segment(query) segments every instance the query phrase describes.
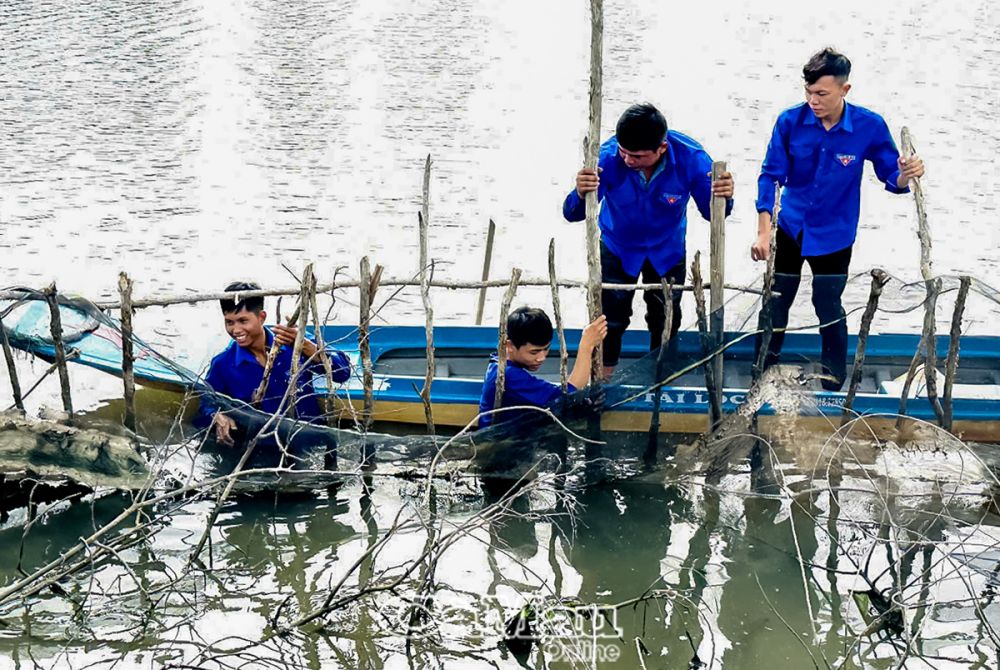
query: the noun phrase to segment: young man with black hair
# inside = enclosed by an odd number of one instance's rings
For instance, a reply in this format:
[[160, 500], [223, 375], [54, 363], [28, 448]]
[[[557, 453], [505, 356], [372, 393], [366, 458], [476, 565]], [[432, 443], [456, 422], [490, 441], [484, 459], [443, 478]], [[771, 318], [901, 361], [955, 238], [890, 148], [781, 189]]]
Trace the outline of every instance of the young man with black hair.
[[[264, 297], [251, 297], [238, 300], [224, 299], [220, 301], [226, 333], [234, 340], [225, 350], [213, 358], [205, 379], [212, 390], [249, 405], [263, 378], [264, 368], [272, 343], [276, 341], [282, 346], [274, 360], [268, 384], [258, 409], [266, 413], [274, 413], [279, 410], [291, 377], [292, 357], [297, 328], [281, 325], [265, 326]], [[312, 384], [312, 375], [323, 373], [323, 368], [317, 356], [317, 345], [307, 338], [303, 338], [301, 369], [298, 379], [295, 408], [297, 419], [308, 422], [319, 417], [321, 413]], [[214, 426], [216, 438], [223, 444], [233, 445], [236, 422], [212, 402], [211, 396], [202, 396], [196, 424], [203, 426]], [[346, 355], [328, 347], [327, 352], [331, 362], [333, 381], [340, 383], [347, 381], [350, 375], [350, 363]], [[235, 282], [226, 287], [225, 292], [256, 291], [261, 289], [256, 283]]]
[[884, 118], [872, 111], [846, 102], [851, 64], [847, 57], [827, 47], [811, 57], [803, 69], [806, 101], [779, 114], [758, 179], [758, 235], [750, 250], [754, 261], [768, 259], [776, 183], [784, 187], [776, 237], [774, 290], [780, 294], [771, 302], [773, 333], [765, 362], [766, 366], [778, 362], [790, 309], [800, 284], [803, 262], [808, 262], [813, 274], [813, 303], [821, 329], [821, 364], [829, 378], [822, 381], [825, 390], [838, 391], [846, 378], [847, 328], [842, 299], [859, 220], [860, 192], [864, 161], [871, 161], [876, 175], [890, 193], [907, 193], [909, 181], [924, 174], [923, 162], [917, 157], [901, 159]]
[[[562, 395], [561, 385], [534, 376], [548, 355], [553, 335], [553, 327], [547, 314], [539, 308], [519, 307], [508, 316], [506, 349], [507, 359], [502, 407], [529, 406], [545, 407]], [[568, 378], [568, 394], [584, 387], [590, 382], [592, 351], [605, 337], [608, 331], [606, 318], [602, 316], [583, 328], [573, 369]], [[490, 412], [494, 409], [498, 366], [498, 354], [492, 354], [487, 370], [479, 407], [480, 414], [479, 427], [483, 428], [497, 422], [510, 420], [524, 413], [516, 411], [506, 412], [495, 415]]]
[[[605, 283], [635, 284], [641, 276], [644, 283], [659, 283], [662, 277], [675, 284], [683, 284], [686, 276], [686, 216], [688, 201], [693, 198], [702, 216], [709, 221], [712, 195], [728, 198], [726, 215], [732, 211], [733, 179], [728, 171], [713, 185], [711, 179], [712, 160], [699, 143], [678, 131], [669, 129], [663, 115], [652, 104], [638, 104], [628, 108], [617, 121], [616, 134], [601, 146], [597, 171], [585, 168], [576, 173], [576, 188], [567, 195], [562, 208], [567, 221], [582, 221], [585, 217], [585, 195], [596, 190], [601, 204], [600, 215], [602, 279]], [[634, 292], [604, 290], [602, 294], [602, 309], [608, 320], [608, 335], [603, 348], [605, 375], [609, 375], [619, 361], [622, 337], [630, 322]], [[660, 346], [665, 319], [663, 292], [658, 289], [644, 292], [651, 350]], [[681, 322], [680, 291], [672, 294], [673, 308], [672, 334], [676, 333]]]

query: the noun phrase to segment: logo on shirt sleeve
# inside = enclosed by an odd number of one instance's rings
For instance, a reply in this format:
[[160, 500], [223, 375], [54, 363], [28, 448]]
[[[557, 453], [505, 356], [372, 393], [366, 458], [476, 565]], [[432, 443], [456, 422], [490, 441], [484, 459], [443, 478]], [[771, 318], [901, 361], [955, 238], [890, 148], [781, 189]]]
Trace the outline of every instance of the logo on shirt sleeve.
[[848, 154], [836, 154], [836, 158], [844, 167], [848, 166], [856, 160], [856, 156]]

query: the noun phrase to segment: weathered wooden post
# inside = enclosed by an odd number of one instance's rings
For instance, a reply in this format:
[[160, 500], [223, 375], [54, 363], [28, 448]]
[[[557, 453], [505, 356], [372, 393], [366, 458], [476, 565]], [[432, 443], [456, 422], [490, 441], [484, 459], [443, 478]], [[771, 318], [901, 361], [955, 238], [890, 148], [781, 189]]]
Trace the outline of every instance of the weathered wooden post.
[[134, 358], [133, 344], [132, 310], [132, 293], [133, 283], [125, 272], [119, 272], [118, 287], [121, 301], [120, 314], [122, 337], [122, 374], [124, 389], [124, 426], [135, 435], [137, 431], [137, 425], [135, 401]]
[[692, 281], [696, 307], [697, 319], [703, 355], [706, 359], [703, 364], [706, 382], [706, 388], [709, 398], [710, 413], [709, 432], [715, 428], [721, 420], [721, 410], [720, 395], [717, 391], [718, 381], [715, 377], [715, 369], [711, 362], [709, 355], [712, 345], [712, 340], [708, 330], [706, 307], [704, 293], [704, 285], [700, 265], [700, 251], [697, 251], [692, 266]]
[[15, 362], [6, 331], [3, 326], [2, 317], [0, 317], [0, 345], [2, 345], [3, 352], [7, 367], [12, 390], [12, 394], [15, 407], [23, 413], [25, 409]]
[[850, 420], [850, 414], [862, 376], [866, 350], [866, 346], [872, 321], [877, 309], [880, 297], [884, 287], [889, 281], [889, 277], [883, 270], [876, 268], [871, 270], [871, 285], [869, 298], [861, 320], [851, 379], [843, 407], [841, 426], [845, 424]]
[[431, 158], [429, 154], [426, 158], [423, 181], [423, 196], [422, 211], [419, 217], [419, 256], [421, 287], [421, 294], [425, 315], [426, 367], [424, 384], [419, 394], [424, 406], [427, 434], [435, 435], [433, 412], [430, 398], [435, 369], [435, 351], [434, 344], [433, 311], [429, 293], [431, 276], [433, 271], [433, 262], [428, 259], [428, 243], [430, 215], [429, 202]]
[[[710, 251], [710, 307], [711, 311], [710, 326], [714, 348], [716, 352], [711, 364], [716, 385], [714, 392], [716, 396], [715, 404], [721, 409], [723, 403], [724, 369], [724, 355], [722, 349], [724, 342], [724, 291], [726, 198], [713, 196], [711, 202]], [[712, 180], [713, 186], [726, 171], [726, 162], [717, 161], [712, 164]]]
[[[603, 0], [591, 0], [591, 47], [589, 101], [589, 127], [585, 145], [585, 167], [597, 171], [601, 139], [601, 126], [603, 71]], [[598, 191], [585, 194], [585, 220], [588, 273], [587, 304], [590, 322], [602, 315], [601, 287], [602, 278], [598, 214], [599, 206]], [[600, 343], [593, 351], [591, 380], [597, 382], [603, 379], [603, 347]]]
[[671, 334], [671, 327], [673, 316], [672, 285], [665, 279], [661, 279], [665, 308], [665, 325], [655, 367], [656, 380], [652, 388], [655, 394], [654, 403], [648, 437], [648, 442], [644, 458], [648, 462], [654, 460], [656, 454], [660, 424], [660, 414], [662, 395], [662, 385], [664, 381], [666, 369], [665, 365]]
[[[489, 278], [495, 235], [496, 225], [494, 221], [490, 218], [487, 234], [484, 262], [482, 274], [482, 281], [486, 282]], [[480, 287], [476, 313], [476, 325], [482, 325], [483, 315], [487, 293], [487, 286]]]
[[371, 426], [374, 411], [373, 380], [373, 367], [369, 337], [374, 280], [370, 267], [370, 259], [366, 256], [361, 259], [360, 269], [359, 294], [360, 292], [359, 309], [360, 314], [358, 335], [360, 355], [362, 364], [362, 377], [364, 400], [361, 425], [363, 430], [367, 432]]
[[294, 382], [288, 390], [289, 396], [288, 412], [291, 417], [298, 418], [296, 402], [298, 398], [298, 380], [301, 368], [301, 359], [306, 327], [310, 309], [310, 294], [314, 282], [313, 263], [308, 263], [304, 269], [300, 288], [298, 318], [296, 322], [296, 335], [293, 347], [290, 374]]
[[507, 356], [506, 344], [507, 336], [507, 320], [512, 302], [522, 273], [520, 269], [516, 267], [512, 269], [510, 282], [502, 300], [498, 333], [498, 355], [494, 405], [494, 410], [499, 410], [502, 406], [502, 402], [504, 391]]
[[50, 331], [56, 355], [56, 363], [60, 382], [62, 401], [64, 410], [72, 417], [73, 411], [70, 382], [66, 362], [66, 354], [62, 336], [61, 318], [57, 298], [56, 285], [53, 281], [43, 292], [49, 307], [50, 315]]
[[769, 249], [763, 281], [763, 293], [761, 301], [760, 348], [757, 356], [752, 366], [751, 377], [751, 387], [759, 380], [762, 374], [773, 332], [772, 307], [773, 293], [777, 221], [779, 216], [781, 191], [780, 186], [775, 184], [775, 204], [772, 212]]
[[971, 278], [963, 275], [960, 279], [960, 285], [954, 308], [950, 332], [949, 352], [946, 363], [946, 369], [943, 398], [944, 424], [945, 429], [951, 431], [953, 427], [953, 401], [952, 397], [953, 387], [957, 371], [960, 349], [960, 339], [965, 306], [971, 283]]
[[548, 263], [550, 287], [552, 298], [554, 316], [560, 356], [560, 379], [562, 391], [565, 395], [568, 388], [568, 354], [562, 318], [558, 283], [555, 264], [555, 238], [550, 238], [548, 254]]
[[[325, 339], [323, 333], [323, 320], [319, 313], [317, 296], [318, 283], [314, 273], [309, 292], [309, 307], [313, 317], [314, 336], [319, 359], [323, 367], [327, 391], [324, 406], [324, 416], [326, 424], [330, 427], [337, 427], [337, 418], [333, 412], [335, 400], [334, 384], [332, 370], [332, 363], [326, 350]], [[336, 470], [338, 466], [337, 446], [332, 440], [327, 446], [324, 455], [324, 470]]]

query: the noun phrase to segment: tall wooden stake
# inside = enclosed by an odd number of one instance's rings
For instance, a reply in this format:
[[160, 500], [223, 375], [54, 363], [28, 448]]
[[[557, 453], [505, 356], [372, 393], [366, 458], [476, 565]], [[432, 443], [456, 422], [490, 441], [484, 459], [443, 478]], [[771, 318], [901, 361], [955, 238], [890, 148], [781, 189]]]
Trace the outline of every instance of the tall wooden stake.
[[290, 372], [293, 384], [289, 390], [289, 397], [288, 414], [293, 418], [297, 418], [298, 380], [300, 373], [301, 359], [306, 327], [310, 309], [310, 295], [315, 282], [312, 263], [308, 263], [303, 272], [299, 302], [298, 318], [296, 322], [296, 335], [293, 348]]
[[510, 282], [502, 300], [498, 333], [498, 354], [494, 409], [499, 410], [502, 406], [502, 401], [504, 392], [507, 355], [506, 349], [507, 333], [507, 320], [512, 302], [521, 276], [521, 270], [516, 267], [512, 269]]
[[966, 302], [971, 283], [970, 277], [963, 275], [960, 279], [960, 287], [956, 300], [951, 324], [949, 350], [946, 365], [943, 400], [944, 422], [943, 426], [947, 430], [951, 431], [953, 427], [953, 407], [952, 392], [958, 365], [962, 324]]
[[[490, 218], [487, 234], [486, 245], [482, 275], [482, 281], [486, 282], [489, 278], [495, 235], [496, 225], [494, 221]], [[484, 285], [479, 291], [476, 315], [476, 325], [482, 325], [483, 315], [487, 293], [487, 289]]]
[[7, 367], [12, 390], [12, 393], [15, 407], [23, 413], [25, 409], [15, 362], [6, 331], [3, 326], [2, 317], [0, 317], [0, 345], [2, 345], [3, 352]]
[[[723, 397], [724, 373], [724, 356], [722, 350], [724, 339], [724, 290], [726, 197], [713, 197], [711, 201], [710, 254], [710, 326], [714, 348], [717, 352], [712, 361], [714, 377], [716, 381], [715, 400], [721, 411]], [[717, 161], [712, 164], [712, 185], [726, 172], [726, 162]]]
[[[694, 286], [694, 295], [696, 303], [697, 319], [703, 353], [707, 357], [712, 345], [712, 340], [708, 330], [707, 318], [703, 284], [700, 265], [700, 251], [695, 253], [695, 258], [692, 264], [692, 282]], [[715, 370], [709, 359], [703, 364], [706, 381], [706, 389], [709, 395], [710, 415], [710, 422], [709, 431], [714, 430], [721, 420], [721, 410], [720, 395], [717, 391], [718, 381], [715, 377]]]
[[871, 271], [871, 285], [869, 299], [862, 317], [859, 332], [851, 379], [843, 407], [842, 426], [850, 420], [850, 412], [862, 377], [866, 350], [866, 346], [872, 321], [877, 309], [880, 297], [884, 287], [889, 281], [889, 277], [883, 270], [876, 268]]
[[[762, 374], [773, 332], [772, 307], [776, 245], [776, 234], [780, 205], [781, 187], [775, 184], [775, 204], [772, 214], [769, 250], [763, 282], [763, 293], [761, 301], [761, 313], [762, 317], [761, 330], [761, 346], [757, 357], [752, 366], [751, 377], [751, 387], [759, 380]], [[757, 415], [755, 412], [754, 418], [755, 422]]]
[[660, 414], [662, 394], [662, 385], [666, 375], [666, 362], [670, 339], [673, 314], [672, 285], [668, 283], [666, 279], [661, 279], [663, 289], [665, 309], [665, 322], [666, 326], [663, 331], [660, 349], [658, 353], [655, 368], [656, 380], [653, 390], [655, 394], [654, 403], [648, 437], [648, 442], [644, 458], [648, 463], [655, 458], [658, 444], [658, 434], [660, 426]]
[[[323, 319], [320, 315], [318, 307], [317, 294], [318, 283], [314, 273], [308, 295], [309, 299], [309, 308], [313, 317], [314, 336], [320, 361], [323, 367], [327, 391], [324, 407], [324, 416], [326, 424], [330, 427], [337, 427], [337, 419], [333, 411], [335, 400], [335, 394], [332, 370], [332, 363], [326, 349], [325, 339], [323, 333]], [[324, 470], [336, 470], [338, 466], [338, 459], [336, 442], [330, 442], [327, 446], [324, 456]]]
[[[603, 71], [603, 0], [591, 0], [591, 47], [589, 101], [589, 127], [585, 147], [585, 166], [596, 171], [601, 143], [601, 126]], [[600, 232], [598, 226], [598, 213], [599, 203], [597, 191], [586, 194], [585, 202], [586, 241], [588, 272], [587, 305], [590, 322], [602, 315], [601, 291], [602, 276], [600, 250]], [[597, 382], [603, 379], [603, 346], [599, 345], [594, 348], [591, 380]]]
[[568, 389], [568, 354], [561, 312], [561, 308], [555, 263], [555, 240], [551, 237], [548, 254], [548, 265], [553, 307], [560, 357], [560, 379], [562, 391], [565, 395]]
[[43, 291], [49, 306], [50, 314], [50, 330], [55, 350], [58, 373], [60, 382], [62, 401], [64, 410], [72, 417], [73, 411], [70, 382], [66, 362], [66, 354], [62, 336], [62, 330], [60, 312], [58, 305], [56, 286], [54, 282]]
[[137, 425], [135, 399], [134, 361], [132, 315], [133, 314], [131, 297], [132, 293], [133, 283], [125, 272], [120, 272], [119, 276], [118, 285], [121, 302], [120, 314], [122, 337], [122, 374], [124, 389], [124, 403], [125, 407], [124, 422], [125, 427], [135, 435], [137, 431]]
[[373, 281], [369, 258], [366, 256], [361, 259], [360, 267], [359, 302], [359, 327], [358, 334], [360, 355], [362, 364], [362, 376], [364, 399], [362, 418], [362, 429], [367, 432], [371, 426], [374, 409], [373, 387], [374, 383], [369, 335], [372, 303], [374, 290], [372, 285]]
[[429, 288], [430, 277], [433, 270], [433, 262], [428, 260], [429, 199], [431, 159], [428, 154], [425, 164], [423, 184], [423, 205], [422, 212], [419, 217], [419, 255], [421, 286], [421, 294], [425, 315], [426, 367], [424, 384], [419, 394], [424, 406], [427, 434], [435, 435], [433, 412], [430, 398], [435, 369], [435, 351], [434, 344], [433, 311], [429, 293]]

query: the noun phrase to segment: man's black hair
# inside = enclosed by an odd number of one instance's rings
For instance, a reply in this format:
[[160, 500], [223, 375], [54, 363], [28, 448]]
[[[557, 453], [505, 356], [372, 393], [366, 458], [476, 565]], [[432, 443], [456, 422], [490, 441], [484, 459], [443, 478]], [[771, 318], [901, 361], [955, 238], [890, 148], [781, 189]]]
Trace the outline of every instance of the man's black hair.
[[[255, 314], [259, 314], [264, 309], [264, 298], [261, 296], [242, 299], [237, 302], [230, 298], [224, 298], [220, 300], [221, 309], [223, 314], [227, 314], [236, 313], [244, 309]], [[260, 291], [260, 286], [252, 282], [234, 282], [225, 287], [224, 292]]]
[[828, 75], [833, 76], [842, 83], [848, 79], [851, 71], [851, 62], [847, 57], [831, 48], [827, 47], [813, 55], [803, 68], [803, 77], [807, 85], [815, 84], [821, 78]]
[[507, 339], [518, 348], [527, 344], [542, 346], [548, 345], [552, 341], [553, 329], [550, 319], [542, 309], [522, 306], [510, 313], [507, 320]]
[[661, 112], [650, 103], [634, 104], [622, 114], [617, 123], [616, 130], [616, 136], [619, 146], [630, 151], [657, 150], [666, 139], [668, 128], [667, 121]]

